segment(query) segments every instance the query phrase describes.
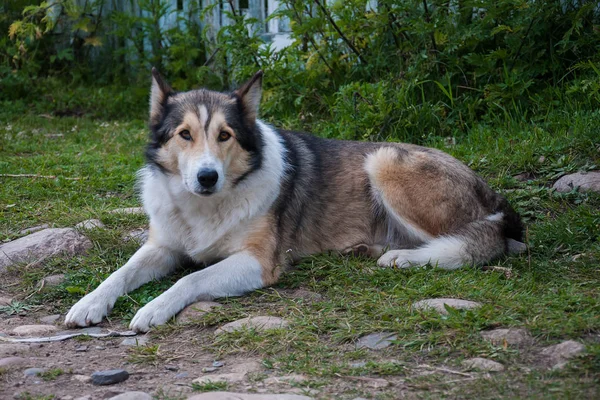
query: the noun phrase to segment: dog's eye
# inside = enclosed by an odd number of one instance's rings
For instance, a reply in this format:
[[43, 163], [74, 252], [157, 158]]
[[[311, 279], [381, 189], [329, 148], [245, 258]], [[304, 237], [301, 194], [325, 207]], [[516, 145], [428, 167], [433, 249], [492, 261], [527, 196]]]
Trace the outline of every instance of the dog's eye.
[[190, 141], [192, 138], [190, 132], [187, 130], [183, 130], [179, 132], [179, 135], [184, 139], [188, 141]]
[[221, 131], [219, 134], [218, 139], [218, 141], [223, 142], [224, 142], [230, 139], [231, 138], [231, 134], [225, 131]]

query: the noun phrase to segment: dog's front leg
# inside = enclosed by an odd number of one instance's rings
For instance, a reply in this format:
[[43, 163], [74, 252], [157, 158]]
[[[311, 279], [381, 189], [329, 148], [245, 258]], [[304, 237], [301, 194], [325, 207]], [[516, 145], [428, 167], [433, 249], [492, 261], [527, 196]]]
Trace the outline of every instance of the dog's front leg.
[[65, 324], [70, 327], [83, 327], [99, 323], [111, 310], [119, 296], [123, 295], [152, 280], [160, 278], [171, 272], [177, 266], [177, 254], [168, 249], [147, 242], [134, 254], [126, 264], [111, 275], [94, 290], [79, 301], [71, 308], [65, 319]]
[[257, 258], [248, 252], [241, 252], [233, 255], [220, 262], [202, 270], [191, 274], [181, 279], [167, 291], [140, 309], [131, 322], [130, 329], [140, 332], [147, 332], [151, 327], [163, 324], [188, 305], [198, 300], [211, 300], [215, 298], [234, 296], [239, 296], [248, 292], [265, 286], [262, 275], [263, 267]]

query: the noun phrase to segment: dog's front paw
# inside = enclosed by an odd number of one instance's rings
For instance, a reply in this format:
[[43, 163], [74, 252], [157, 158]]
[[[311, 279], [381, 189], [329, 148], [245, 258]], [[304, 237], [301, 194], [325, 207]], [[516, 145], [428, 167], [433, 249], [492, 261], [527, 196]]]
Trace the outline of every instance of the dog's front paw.
[[176, 311], [174, 312], [158, 298], [143, 306], [139, 311], [138, 311], [130, 323], [129, 328], [134, 331], [144, 333], [149, 331], [153, 327], [164, 324], [175, 315]]
[[71, 328], [84, 327], [100, 323], [105, 316], [107, 316], [111, 308], [111, 304], [107, 303], [105, 298], [103, 296], [99, 296], [92, 292], [76, 303], [70, 310], [65, 318], [65, 325]]

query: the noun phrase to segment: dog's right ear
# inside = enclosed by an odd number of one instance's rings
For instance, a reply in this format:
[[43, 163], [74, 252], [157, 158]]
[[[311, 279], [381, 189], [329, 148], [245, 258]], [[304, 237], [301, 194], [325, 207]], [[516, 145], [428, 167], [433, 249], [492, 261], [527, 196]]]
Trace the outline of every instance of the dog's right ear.
[[150, 101], [150, 119], [151, 123], [158, 123], [162, 116], [164, 109], [164, 105], [168, 96], [172, 91], [171, 87], [164, 81], [157, 69], [153, 67], [152, 70], [152, 81]]

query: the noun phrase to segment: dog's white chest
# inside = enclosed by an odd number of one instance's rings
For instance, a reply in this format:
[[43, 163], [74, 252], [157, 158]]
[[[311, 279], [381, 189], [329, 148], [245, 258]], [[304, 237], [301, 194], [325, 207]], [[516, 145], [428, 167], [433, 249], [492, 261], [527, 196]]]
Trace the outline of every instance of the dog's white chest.
[[237, 193], [233, 195], [219, 197], [199, 198], [183, 189], [177, 177], [165, 177], [160, 174], [154, 174], [150, 171], [142, 171], [142, 197], [145, 209], [150, 217], [152, 240], [158, 244], [184, 254], [198, 261], [208, 261], [226, 257], [241, 249], [253, 220], [266, 212], [274, 199], [272, 194], [268, 199], [251, 197], [257, 193], [264, 196], [264, 192]]

